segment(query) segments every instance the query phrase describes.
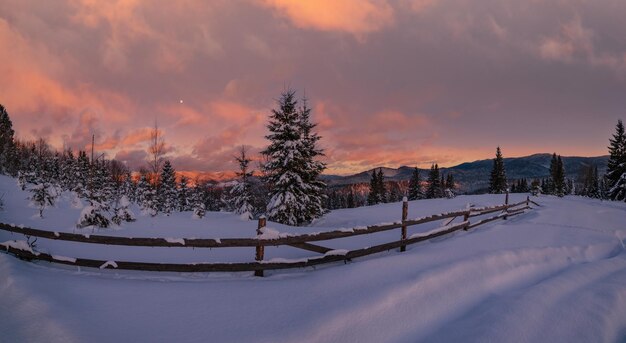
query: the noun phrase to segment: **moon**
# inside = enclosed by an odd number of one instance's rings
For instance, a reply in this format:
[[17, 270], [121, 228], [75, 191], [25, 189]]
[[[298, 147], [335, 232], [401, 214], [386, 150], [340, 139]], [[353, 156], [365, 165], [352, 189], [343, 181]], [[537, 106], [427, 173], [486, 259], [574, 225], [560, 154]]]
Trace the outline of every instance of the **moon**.
[[181, 100], [183, 99], [179, 100], [180, 104], [183, 104], [183, 100]]

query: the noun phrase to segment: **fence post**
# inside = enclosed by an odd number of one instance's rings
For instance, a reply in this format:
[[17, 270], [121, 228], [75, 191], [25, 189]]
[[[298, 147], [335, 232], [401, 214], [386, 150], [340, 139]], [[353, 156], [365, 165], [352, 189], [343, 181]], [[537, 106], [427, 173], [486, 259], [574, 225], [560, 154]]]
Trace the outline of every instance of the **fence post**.
[[464, 222], [468, 222], [465, 227], [464, 230], [464, 231], [468, 231], [469, 227], [469, 221], [471, 209], [468, 209], [464, 214], [463, 220]]
[[505, 214], [503, 219], [506, 220], [507, 220], [508, 216], [507, 217], [509, 206], [508, 208], [509, 200], [509, 193], [508, 189], [506, 190], [505, 205], [506, 205], [505, 210]]
[[[255, 260], [258, 261], [263, 261], [264, 257], [264, 246], [262, 245], [257, 245], [256, 248], [256, 253]], [[265, 227], [266, 225], [266, 220], [265, 216], [261, 216], [258, 221], [257, 236], [259, 236], [262, 234], [261, 229]], [[262, 270], [255, 270], [254, 276], [263, 277], [264, 275], [264, 271]]]
[[527, 196], [526, 203], [527, 208], [529, 205], [530, 199], [529, 201], [529, 196]]
[[[402, 212], [402, 229], [401, 238], [403, 241], [407, 239], [407, 227], [405, 222], [406, 222], [408, 215], [408, 201], [407, 197], [403, 197]], [[400, 250], [403, 253], [406, 249], [406, 245], [401, 245]]]

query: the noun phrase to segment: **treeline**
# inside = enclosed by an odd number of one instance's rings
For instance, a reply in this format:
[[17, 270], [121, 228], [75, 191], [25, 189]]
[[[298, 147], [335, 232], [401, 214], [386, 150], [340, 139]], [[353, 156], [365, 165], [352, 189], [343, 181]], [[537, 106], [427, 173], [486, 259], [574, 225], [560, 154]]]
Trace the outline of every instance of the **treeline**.
[[93, 146], [90, 153], [82, 150], [75, 153], [70, 149], [61, 152], [55, 151], [42, 139], [35, 141], [20, 141], [15, 139], [11, 121], [5, 108], [0, 104], [0, 172], [17, 178], [21, 188], [30, 192], [32, 201], [39, 209], [39, 215], [43, 216], [44, 209], [55, 204], [62, 192], [69, 191], [76, 198], [71, 200], [77, 208], [83, 208], [76, 226], [80, 228], [89, 226], [108, 227], [112, 222], [119, 224], [125, 221], [135, 221], [135, 215], [130, 209], [130, 203], [136, 203], [144, 214], [152, 216], [159, 214], [169, 215], [173, 212], [193, 211], [195, 217], [202, 218], [207, 211], [231, 210], [247, 219], [264, 214], [271, 220], [290, 225], [301, 225], [321, 216], [324, 212], [326, 185], [318, 179], [326, 165], [317, 160], [324, 152], [316, 146], [320, 138], [314, 130], [315, 126], [310, 120], [311, 109], [307, 107], [306, 99], [296, 100], [294, 91], [289, 90], [282, 93], [276, 109], [272, 110], [268, 125], [270, 134], [266, 136], [270, 143], [262, 153], [263, 162], [259, 166], [260, 177], [253, 177], [253, 171], [250, 166], [251, 160], [243, 147], [235, 159], [239, 166], [236, 180], [225, 185], [215, 185], [183, 177], [177, 178], [175, 169], [163, 155], [164, 144], [156, 123], [151, 135], [150, 160], [147, 167], [134, 174], [121, 162], [94, 155]]
[[502, 193], [508, 191], [519, 193], [530, 192], [535, 195], [546, 194], [562, 197], [566, 195], [578, 195], [593, 198], [620, 201], [626, 201], [626, 136], [623, 122], [619, 119], [614, 133], [609, 140], [609, 159], [607, 165], [607, 171], [605, 175], [599, 175], [598, 167], [590, 165], [582, 169], [576, 180], [565, 177], [565, 169], [561, 156], [553, 153], [547, 178], [535, 179], [529, 183], [527, 179], [512, 180], [509, 190], [504, 162], [500, 148], [497, 148], [493, 166], [490, 176], [489, 193]]

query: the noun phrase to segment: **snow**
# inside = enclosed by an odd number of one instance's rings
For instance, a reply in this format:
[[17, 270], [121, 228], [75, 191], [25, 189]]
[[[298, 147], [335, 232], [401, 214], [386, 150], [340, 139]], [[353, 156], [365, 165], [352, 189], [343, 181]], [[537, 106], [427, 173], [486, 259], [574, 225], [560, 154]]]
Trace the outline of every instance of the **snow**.
[[169, 243], [177, 243], [184, 246], [185, 244], [185, 240], [182, 238], [164, 238], [165, 241]]
[[76, 262], [76, 258], [68, 257], [60, 255], [52, 255], [52, 258], [59, 261], [64, 261], [74, 263]]
[[325, 256], [341, 256], [346, 255], [349, 251], [346, 249], [334, 249], [336, 250], [332, 250], [325, 253]]
[[118, 266], [115, 261], [107, 261], [98, 268], [101, 269], [106, 269], [104, 268], [110, 267], [117, 268]]
[[11, 241], [6, 241], [2, 243], [0, 243], [0, 246], [4, 246], [6, 248], [4, 249], [12, 248], [14, 249], [27, 251], [35, 255], [39, 255], [39, 253], [32, 250], [27, 241], [21, 240], [18, 241], [14, 240], [9, 240]]
[[[254, 247], [205, 249], [182, 247], [149, 248], [99, 245], [38, 239], [35, 249], [53, 255], [104, 260], [103, 269], [74, 267], [40, 261], [31, 263], [0, 253], [0, 329], [2, 341], [13, 342], [207, 341], [228, 342], [614, 342], [626, 339], [626, 204], [571, 196], [561, 198], [545, 196], [531, 198], [542, 205], [526, 213], [410, 246], [405, 253], [394, 250], [347, 262], [340, 262], [303, 269], [266, 271], [263, 279], [248, 273], [167, 273], [108, 270], [120, 261], [176, 262], [254, 262]], [[187, 237], [211, 238], [256, 237], [256, 221], [243, 222], [233, 213], [209, 212], [203, 219], [193, 220], [189, 212], [155, 217], [143, 217], [132, 223], [124, 223], [121, 230], [93, 229], [94, 234], [133, 237]], [[19, 190], [13, 180], [0, 175], [0, 189], [7, 194], [0, 221], [58, 232], [85, 232], [73, 226], [81, 211], [72, 207], [70, 197], [61, 197], [54, 208], [48, 208], [44, 219], [30, 219], [35, 209], [28, 207], [28, 194]], [[402, 203], [396, 203], [330, 212], [309, 227], [291, 227], [269, 222], [264, 234], [279, 236], [361, 227], [400, 220]], [[304, 261], [400, 239], [400, 229], [315, 243], [332, 249], [326, 255], [286, 246], [265, 248], [265, 263]], [[503, 204], [504, 195], [475, 195], [444, 199], [409, 201], [409, 219], [468, 208], [467, 203], [475, 204], [475, 208]], [[439, 231], [447, 219], [408, 228], [409, 238]], [[29, 246], [21, 235], [0, 231], [0, 242], [22, 248]], [[523, 201], [527, 195], [511, 193], [510, 202]], [[472, 223], [498, 213], [469, 219]], [[449, 225], [461, 223], [460, 217]]]

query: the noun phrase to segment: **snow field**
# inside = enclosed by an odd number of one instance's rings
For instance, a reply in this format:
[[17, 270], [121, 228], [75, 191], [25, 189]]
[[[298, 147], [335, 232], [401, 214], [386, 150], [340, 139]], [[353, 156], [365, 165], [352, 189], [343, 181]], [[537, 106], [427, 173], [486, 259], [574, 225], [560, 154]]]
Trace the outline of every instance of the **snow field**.
[[[312, 268], [266, 272], [267, 278], [254, 278], [251, 273], [217, 274], [156, 273], [73, 268], [45, 263], [28, 263], [0, 253], [0, 332], [8, 341], [85, 342], [134, 341], [170, 342], [233, 341], [260, 342], [463, 342], [618, 342], [626, 339], [626, 204], [573, 197], [541, 197], [533, 199], [546, 206], [504, 221], [498, 221], [470, 230], [407, 247], [404, 253], [393, 251], [355, 260], [347, 264], [338, 263]], [[101, 234], [172, 237], [254, 237], [257, 224], [227, 213], [210, 213], [203, 220], [191, 220], [190, 216], [144, 217], [116, 231], [97, 232]], [[148, 248], [134, 252], [120, 246], [101, 251], [94, 245], [74, 243], [56, 244], [39, 239], [38, 244], [56, 254], [73, 257], [114, 256], [190, 261], [207, 258], [226, 249]], [[268, 223], [269, 228], [282, 232], [310, 232], [398, 221], [401, 209], [400, 203], [331, 212], [308, 228], [294, 228]], [[0, 220], [58, 231], [69, 230], [77, 210], [60, 203], [44, 220], [29, 218], [35, 210], [11, 199], [0, 214]], [[410, 202], [409, 218], [462, 209], [469, 202], [481, 206], [503, 203], [502, 196], [485, 195]], [[399, 229], [383, 233], [317, 243], [336, 249], [362, 247], [399, 238]], [[299, 249], [267, 247], [266, 258], [296, 258], [316, 255]], [[215, 257], [253, 260], [253, 247], [232, 255]], [[409, 228], [409, 235], [434, 229], [441, 222]], [[23, 238], [3, 232], [0, 241]], [[512, 203], [524, 199], [513, 194]]]

